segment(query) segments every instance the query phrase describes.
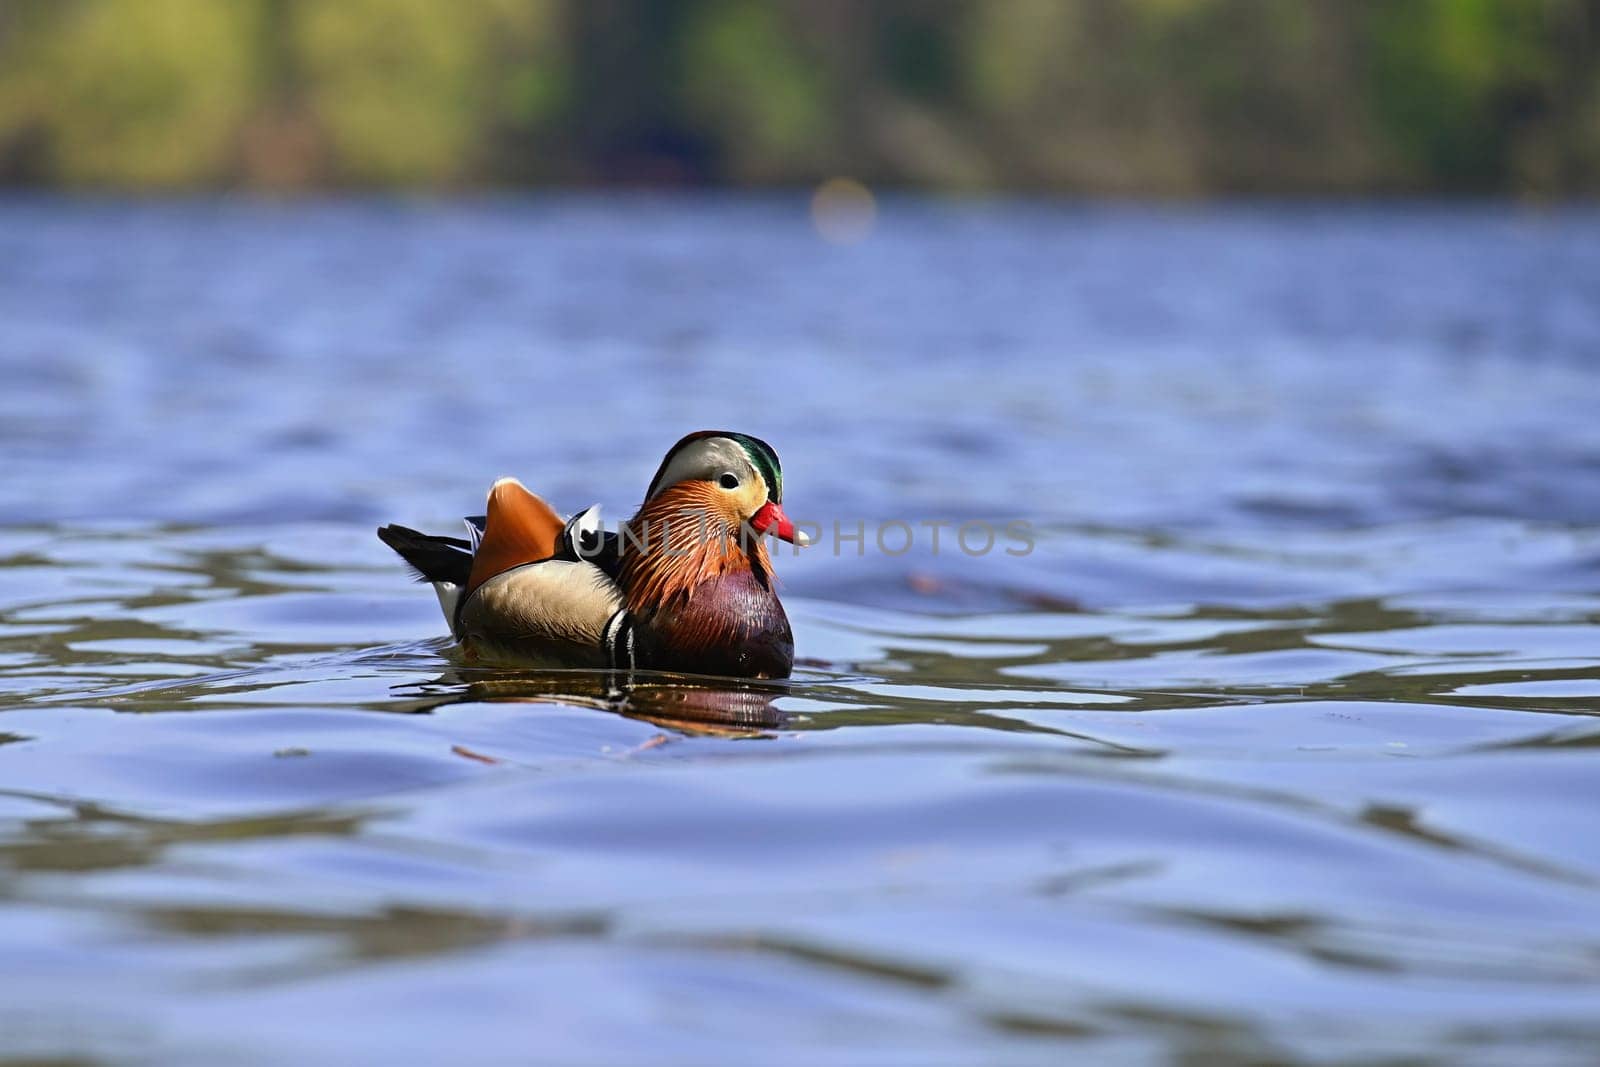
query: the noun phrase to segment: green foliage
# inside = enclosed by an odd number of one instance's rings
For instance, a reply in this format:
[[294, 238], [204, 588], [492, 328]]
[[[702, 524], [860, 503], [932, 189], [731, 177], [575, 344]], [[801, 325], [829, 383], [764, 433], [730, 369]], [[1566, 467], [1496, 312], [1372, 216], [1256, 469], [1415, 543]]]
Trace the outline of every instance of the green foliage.
[[958, 22], [948, 16], [948, 9], [923, 4], [909, 10], [893, 11], [880, 20], [879, 35], [886, 81], [897, 90], [917, 99], [941, 103], [951, 100], [958, 81], [959, 47], [956, 37]]
[[351, 182], [385, 184], [440, 184], [470, 173], [482, 132], [479, 123], [499, 105], [506, 108], [512, 121], [534, 122], [559, 99], [552, 71], [527, 62], [497, 84], [487, 57], [504, 41], [543, 28], [535, 6], [484, 2], [471, 7], [425, 0], [340, 0], [336, 3], [301, 4], [296, 12], [295, 49], [304, 75], [309, 106], [328, 133], [339, 176]]
[[1090, 192], [1202, 194], [1218, 191], [1417, 189], [1593, 190], [1600, 182], [1600, 0], [1007, 0], [980, 4], [895, 0], [823, 5], [804, 0], [0, 0], [0, 179], [133, 188], [315, 183], [427, 187], [587, 176], [802, 182], [832, 173], [960, 187], [985, 184]]
[[45, 130], [55, 175], [65, 183], [149, 187], [217, 179], [225, 171], [232, 137], [246, 113], [255, 84], [250, 42], [257, 29], [255, 6], [247, 2], [217, 3], [212, 0], [99, 0], [93, 3], [33, 4], [17, 27], [20, 39], [8, 41], [6, 64], [0, 79], [0, 129], [36, 126]]
[[1490, 186], [1504, 177], [1509, 164], [1507, 149], [1512, 130], [1511, 109], [1519, 97], [1535, 92], [1549, 67], [1545, 57], [1555, 43], [1545, 35], [1547, 5], [1529, 0], [1409, 0], [1376, 6], [1369, 34], [1372, 58], [1371, 97], [1376, 114], [1392, 141], [1429, 183]]
[[696, 125], [719, 132], [732, 170], [740, 177], [772, 180], [797, 171], [803, 174], [815, 169], [815, 148], [823, 138], [825, 126], [823, 88], [814, 63], [799, 50], [793, 32], [783, 25], [781, 12], [775, 6], [728, 0], [701, 7], [687, 27], [681, 73], [684, 101]]

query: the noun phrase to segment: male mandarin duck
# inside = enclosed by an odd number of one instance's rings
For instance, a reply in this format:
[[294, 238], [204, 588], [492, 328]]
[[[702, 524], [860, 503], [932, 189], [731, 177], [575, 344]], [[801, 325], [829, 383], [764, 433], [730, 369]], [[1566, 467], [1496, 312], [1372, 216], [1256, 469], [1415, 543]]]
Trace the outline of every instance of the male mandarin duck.
[[618, 533], [605, 533], [594, 506], [563, 522], [547, 503], [510, 477], [497, 481], [489, 492], [486, 516], [466, 519], [470, 540], [428, 535], [395, 524], [381, 527], [377, 535], [434, 587], [453, 634], [469, 659], [532, 661], [558, 666], [659, 670], [755, 678], [788, 677], [793, 664], [793, 633], [773, 587], [773, 574], [764, 534], [803, 546], [810, 540], [782, 512], [782, 472], [774, 449], [756, 437], [724, 431], [702, 431], [685, 436], [664, 457], [635, 516]]

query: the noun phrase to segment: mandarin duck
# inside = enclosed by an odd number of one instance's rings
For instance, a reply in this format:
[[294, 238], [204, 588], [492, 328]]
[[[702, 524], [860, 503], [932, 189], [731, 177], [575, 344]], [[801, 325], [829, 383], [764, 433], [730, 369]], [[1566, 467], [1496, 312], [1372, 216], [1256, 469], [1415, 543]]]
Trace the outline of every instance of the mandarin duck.
[[377, 536], [408, 563], [420, 581], [431, 582], [465, 659], [570, 667], [655, 670], [752, 678], [787, 678], [794, 662], [791, 627], [775, 591], [765, 534], [802, 546], [810, 541], [782, 512], [782, 474], [777, 455], [767, 443], [747, 434], [704, 430], [684, 437], [665, 455], [635, 516], [615, 532], [604, 531], [596, 505], [563, 521], [550, 505], [510, 477], [496, 481], [489, 492], [485, 516], [466, 519], [469, 539], [427, 535], [396, 524], [379, 528]]

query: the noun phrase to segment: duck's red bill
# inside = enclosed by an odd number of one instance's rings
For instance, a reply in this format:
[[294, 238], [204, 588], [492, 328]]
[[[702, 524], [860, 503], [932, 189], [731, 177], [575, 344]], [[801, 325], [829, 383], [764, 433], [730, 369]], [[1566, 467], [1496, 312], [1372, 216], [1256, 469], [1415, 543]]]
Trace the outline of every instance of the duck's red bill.
[[781, 540], [804, 546], [812, 540], [802, 531], [797, 531], [794, 524], [776, 503], [768, 501], [749, 520], [752, 528], [759, 534], [764, 535], [770, 531]]

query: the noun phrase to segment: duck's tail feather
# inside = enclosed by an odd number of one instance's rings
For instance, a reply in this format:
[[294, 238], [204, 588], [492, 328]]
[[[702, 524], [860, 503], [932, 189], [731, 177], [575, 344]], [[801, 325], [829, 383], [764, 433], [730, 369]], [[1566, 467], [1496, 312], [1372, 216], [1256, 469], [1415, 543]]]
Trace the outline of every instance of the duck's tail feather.
[[472, 569], [473, 551], [471, 544], [464, 539], [424, 534], [403, 526], [392, 524], [378, 528], [377, 536], [407, 563], [419, 581], [458, 586], [466, 586]]

